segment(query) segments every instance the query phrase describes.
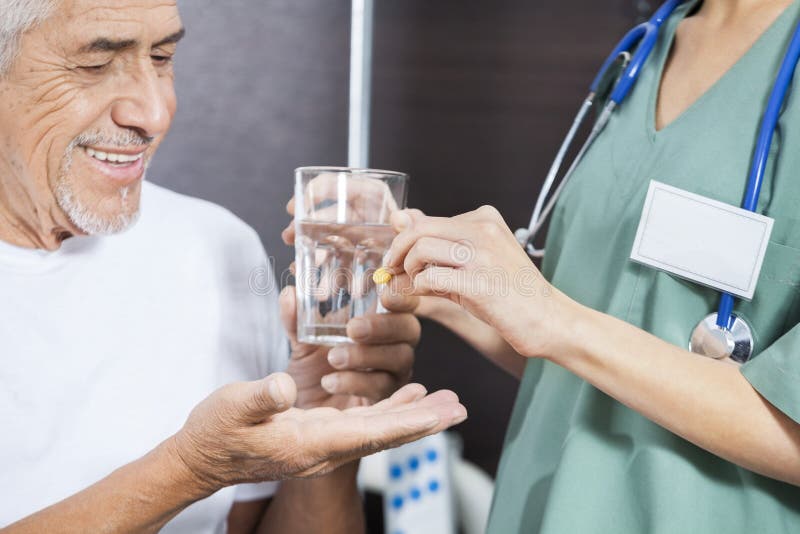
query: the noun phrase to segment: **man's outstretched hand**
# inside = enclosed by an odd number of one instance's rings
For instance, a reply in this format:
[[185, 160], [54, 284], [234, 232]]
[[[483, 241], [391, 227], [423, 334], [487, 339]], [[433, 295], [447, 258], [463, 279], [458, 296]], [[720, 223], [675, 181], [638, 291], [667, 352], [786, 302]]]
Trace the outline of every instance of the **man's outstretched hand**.
[[210, 491], [238, 483], [308, 477], [328, 473], [343, 464], [384, 449], [398, 446], [441, 431], [466, 419], [467, 413], [453, 392], [443, 390], [427, 395], [424, 386], [414, 384], [406, 385], [389, 398], [374, 405], [350, 408], [343, 410], [327, 407], [304, 410], [293, 407], [297, 396], [296, 384], [287, 374], [277, 373], [259, 381], [235, 383], [220, 388], [193, 410], [184, 426], [173, 438], [174, 452], [191, 472], [201, 486]]

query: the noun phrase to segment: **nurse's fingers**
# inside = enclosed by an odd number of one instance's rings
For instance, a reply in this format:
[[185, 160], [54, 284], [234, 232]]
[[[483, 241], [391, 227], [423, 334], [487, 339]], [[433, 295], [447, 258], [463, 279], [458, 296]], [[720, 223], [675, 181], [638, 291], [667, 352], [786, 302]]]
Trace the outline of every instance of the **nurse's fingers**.
[[503, 220], [502, 216], [497, 209], [490, 205], [483, 205], [477, 209], [450, 217], [431, 217], [427, 215], [422, 211], [418, 209], [411, 208], [398, 211], [391, 221], [395, 228], [398, 232], [406, 229], [406, 228], [427, 218], [447, 219], [465, 222], [490, 221], [494, 221]]
[[412, 313], [416, 311], [420, 303], [419, 298], [413, 294], [413, 283], [411, 278], [405, 273], [401, 273], [392, 277], [388, 284], [382, 285], [378, 287], [381, 303], [388, 311], [399, 313]]
[[[414, 277], [414, 293], [420, 296], [431, 296], [446, 297], [457, 302], [462, 302], [464, 298], [468, 298], [472, 296], [466, 280], [467, 273], [462, 270], [445, 267], [431, 266], [422, 271]], [[472, 288], [473, 292], [476, 288]]]
[[421, 271], [432, 265], [459, 268], [466, 266], [473, 260], [475, 255], [475, 248], [465, 241], [455, 242], [433, 237], [421, 237], [406, 254], [403, 264], [404, 271], [412, 279]]
[[394, 227], [400, 232], [393, 242], [386, 257], [386, 267], [395, 272], [399, 271], [408, 252], [421, 237], [434, 237], [453, 242], [468, 242], [477, 240], [479, 227], [465, 220], [441, 217], [430, 217], [423, 215], [417, 210], [406, 210], [394, 213], [391, 219]]

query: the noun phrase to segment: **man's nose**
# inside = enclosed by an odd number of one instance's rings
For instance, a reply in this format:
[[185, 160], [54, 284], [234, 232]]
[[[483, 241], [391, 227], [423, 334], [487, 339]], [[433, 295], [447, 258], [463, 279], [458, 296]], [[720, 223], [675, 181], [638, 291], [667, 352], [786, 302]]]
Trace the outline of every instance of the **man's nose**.
[[175, 108], [175, 97], [172, 79], [161, 77], [152, 69], [145, 68], [138, 71], [131, 77], [126, 85], [124, 95], [117, 99], [112, 108], [112, 119], [118, 126], [136, 130], [148, 137], [158, 137], [166, 133], [170, 126]]

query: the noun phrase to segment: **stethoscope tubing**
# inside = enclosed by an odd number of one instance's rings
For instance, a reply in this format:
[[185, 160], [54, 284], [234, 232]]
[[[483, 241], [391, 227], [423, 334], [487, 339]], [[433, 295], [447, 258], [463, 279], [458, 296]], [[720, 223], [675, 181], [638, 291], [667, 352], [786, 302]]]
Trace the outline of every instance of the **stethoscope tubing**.
[[[545, 249], [536, 249], [533, 239], [526, 236], [536, 234], [549, 213], [549, 209], [542, 215], [544, 203], [563, 163], [565, 156], [586, 116], [593, 106], [595, 93], [591, 92], [584, 100], [571, 125], [570, 129], [562, 143], [543, 183], [542, 192], [538, 197], [531, 217], [525, 238], [527, 253], [533, 257], [542, 257]], [[557, 198], [560, 190], [560, 185], [551, 198]]]
[[[796, 27], [772, 89], [759, 131], [756, 147], [745, 193], [741, 207], [754, 213], [757, 209], [761, 190], [766, 172], [770, 149], [777, 124], [780, 117], [787, 94], [792, 82], [798, 60], [800, 60], [800, 22]], [[728, 329], [732, 320], [735, 297], [727, 293], [723, 293], [720, 299], [717, 317], [717, 327]]]

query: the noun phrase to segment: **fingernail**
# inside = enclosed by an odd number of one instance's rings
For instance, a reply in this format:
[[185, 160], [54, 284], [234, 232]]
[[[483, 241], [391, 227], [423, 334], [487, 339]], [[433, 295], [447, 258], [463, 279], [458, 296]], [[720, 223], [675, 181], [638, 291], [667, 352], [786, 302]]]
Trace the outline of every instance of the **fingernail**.
[[321, 384], [323, 388], [330, 393], [335, 393], [338, 386], [339, 380], [338, 376], [334, 374], [328, 374], [330, 375], [323, 376], [321, 380]]
[[269, 380], [268, 385], [268, 391], [275, 404], [277, 408], [281, 408], [285, 407], [287, 403], [285, 395], [281, 388], [278, 380], [273, 378]]
[[452, 413], [453, 424], [458, 424], [462, 422], [467, 419], [468, 415], [466, 409], [462, 406], [458, 406]]
[[359, 318], [351, 320], [347, 326], [348, 335], [352, 338], [365, 338], [369, 336], [372, 330], [371, 325], [367, 320]]
[[395, 227], [400, 230], [403, 230], [407, 228], [411, 225], [411, 219], [408, 214], [403, 211], [397, 211], [392, 216], [392, 222]]
[[335, 347], [329, 351], [328, 356], [328, 360], [331, 366], [338, 368], [346, 366], [349, 356], [347, 348], [339, 346], [340, 347]]

